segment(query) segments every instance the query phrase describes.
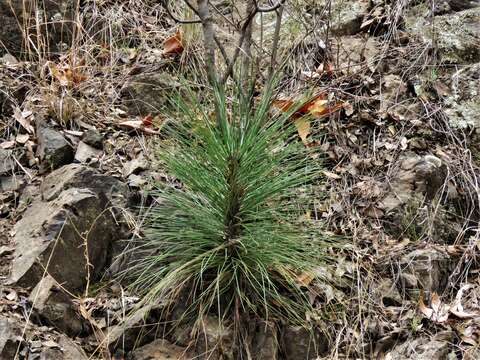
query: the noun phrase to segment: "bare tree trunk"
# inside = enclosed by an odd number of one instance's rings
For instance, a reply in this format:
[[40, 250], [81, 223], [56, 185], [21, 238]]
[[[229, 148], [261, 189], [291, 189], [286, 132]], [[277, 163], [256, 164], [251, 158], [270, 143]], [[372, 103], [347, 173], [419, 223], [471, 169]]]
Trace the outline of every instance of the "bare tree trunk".
[[[241, 76], [240, 83], [246, 90], [247, 80], [249, 77], [252, 58], [252, 54], [251, 49], [252, 45], [253, 25], [253, 19], [257, 13], [277, 12], [277, 21], [271, 67], [269, 74], [270, 78], [273, 71], [272, 67], [276, 56], [278, 43], [278, 37], [280, 29], [283, 7], [286, 0], [279, 0], [271, 6], [263, 7], [259, 5], [257, 0], [246, 0], [245, 15], [241, 29], [239, 30], [240, 36], [233, 56], [229, 59], [226, 52], [221, 43], [215, 35], [214, 23], [209, 6], [209, 0], [196, 0], [197, 7], [193, 6], [189, 0], [182, 0], [199, 18], [190, 20], [180, 19], [170, 10], [169, 5], [170, 0], [162, 0], [162, 4], [171, 18], [175, 21], [182, 24], [188, 24], [201, 23], [203, 32], [206, 57], [206, 69], [209, 82], [213, 86], [225, 83], [229, 77], [233, 75], [235, 65], [238, 58], [242, 56]], [[217, 46], [225, 60], [227, 67], [226, 71], [223, 75], [219, 74], [218, 70], [216, 66], [215, 52]]]
[[204, 41], [206, 53], [206, 59], [207, 73], [210, 83], [214, 86], [218, 81], [215, 62], [215, 38], [214, 33], [213, 20], [211, 16], [208, 4], [208, 0], [197, 0], [198, 11], [198, 15], [202, 22], [203, 33], [204, 37]]
[[254, 21], [249, 19], [256, 11], [256, 0], [247, 0], [245, 15], [245, 21], [248, 21], [247, 25], [245, 29], [245, 34], [244, 39], [241, 50], [243, 58], [242, 65], [242, 75], [243, 77], [242, 82], [245, 90], [246, 81], [250, 70], [251, 61], [252, 57], [251, 47], [252, 43], [253, 25]]
[[276, 60], [277, 55], [280, 37], [280, 33], [281, 29], [283, 12], [284, 7], [283, 4], [276, 10], [276, 15], [277, 15], [274, 35], [273, 40], [272, 50], [268, 78], [267, 80], [270, 81], [272, 80], [277, 63], [277, 58]]

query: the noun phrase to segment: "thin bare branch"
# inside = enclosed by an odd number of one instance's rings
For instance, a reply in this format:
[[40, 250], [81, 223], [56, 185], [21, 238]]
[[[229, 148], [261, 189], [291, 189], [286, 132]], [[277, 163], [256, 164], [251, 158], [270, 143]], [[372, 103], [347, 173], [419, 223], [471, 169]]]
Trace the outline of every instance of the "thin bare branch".
[[278, 45], [279, 43], [281, 26], [284, 7], [282, 4], [276, 11], [277, 15], [274, 34], [272, 48], [271, 58], [269, 71], [268, 78], [269, 82], [272, 79], [276, 65], [276, 60], [278, 49]]
[[183, 0], [186, 5], [198, 16], [199, 16], [198, 10], [187, 0]]
[[[248, 72], [250, 68], [250, 66], [252, 55], [251, 51], [252, 41], [253, 25], [253, 21], [250, 21], [247, 26], [245, 30], [245, 37], [244, 42], [242, 47], [243, 59], [243, 67], [244, 77], [246, 78]], [[256, 13], [256, 9], [257, 5], [255, 0], [248, 0], [246, 11], [247, 19], [249, 14]]]
[[257, 13], [256, 8], [247, 16], [247, 17], [242, 26], [240, 33], [240, 37], [238, 43], [231, 61], [226, 71], [221, 80], [222, 83], [225, 83], [231, 75], [232, 75], [234, 66], [238, 58], [247, 34], [247, 30], [251, 22]]
[[285, 1], [286, 0], [279, 0], [278, 2], [273, 5], [269, 7], [262, 7], [257, 5], [257, 12], [261, 12], [263, 13], [275, 11], [284, 5]]
[[221, 54], [224, 59], [225, 62], [228, 67], [230, 63], [230, 61], [227, 54], [225, 49], [223, 45], [220, 40], [219, 40], [217, 36], [214, 36], [214, 39], [216, 44], [219, 49]]

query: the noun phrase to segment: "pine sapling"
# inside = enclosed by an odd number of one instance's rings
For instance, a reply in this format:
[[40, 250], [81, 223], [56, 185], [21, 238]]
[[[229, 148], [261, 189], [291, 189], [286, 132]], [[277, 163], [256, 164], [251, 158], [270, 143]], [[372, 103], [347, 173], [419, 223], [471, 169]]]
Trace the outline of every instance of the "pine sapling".
[[[221, 322], [234, 325], [238, 343], [246, 326], [244, 322], [254, 318], [283, 323], [305, 324], [307, 311], [311, 311], [310, 303], [297, 282], [297, 276], [326, 260], [325, 249], [327, 238], [299, 226], [298, 221], [309, 204], [301, 204], [297, 201], [299, 189], [308, 190], [319, 174], [318, 162], [307, 155], [307, 150], [298, 139], [288, 113], [272, 115], [270, 111], [272, 91], [267, 89], [264, 95], [252, 105], [252, 98], [245, 99], [238, 93], [228, 99], [221, 88], [215, 88], [213, 105], [196, 99], [194, 93], [185, 100], [175, 99], [176, 119], [163, 127], [167, 145], [160, 146], [159, 156], [167, 171], [175, 180], [173, 184], [159, 184], [153, 195], [157, 202], [149, 211], [144, 236], [132, 250], [134, 256], [125, 274], [131, 281], [132, 288], [143, 294], [144, 303], [167, 302], [178, 304], [181, 300], [184, 310], [179, 321], [194, 324], [207, 315], [216, 315]], [[213, 108], [217, 109], [213, 120], [209, 110]]]

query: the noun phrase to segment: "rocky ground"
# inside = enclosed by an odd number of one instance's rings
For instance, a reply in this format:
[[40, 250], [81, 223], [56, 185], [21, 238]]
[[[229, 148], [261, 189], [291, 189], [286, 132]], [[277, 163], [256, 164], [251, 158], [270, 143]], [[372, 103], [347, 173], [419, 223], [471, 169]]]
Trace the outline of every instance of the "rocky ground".
[[[282, 96], [291, 98], [312, 88], [339, 106], [310, 123], [298, 125], [300, 139], [325, 157], [324, 182], [313, 210], [305, 215], [305, 222], [322, 222], [344, 245], [332, 251], [337, 263], [299, 280], [312, 294], [312, 302], [326, 314], [318, 321], [321, 331], [313, 335], [298, 327], [261, 328], [252, 343], [252, 359], [480, 359], [480, 288], [478, 255], [480, 250], [480, 138], [480, 2], [459, 0], [445, 1], [334, 0], [330, 2], [302, 1], [286, 6], [281, 51], [293, 54], [285, 69]], [[84, 27], [83, 37], [73, 37], [68, 22], [48, 27], [48, 37], [39, 38], [24, 30], [30, 41], [25, 42], [9, 7], [1, 2], [0, 69], [0, 359], [187, 359], [191, 358], [232, 359], [228, 329], [219, 329], [214, 319], [205, 319], [205, 344], [190, 344], [188, 329], [163, 336], [157, 329], [163, 310], [153, 305], [125, 318], [139, 299], [113, 280], [123, 266], [122, 252], [134, 236], [142, 236], [142, 214], [152, 201], [147, 192], [155, 181], [171, 181], [155, 158], [155, 143], [162, 140], [163, 109], [170, 94], [186, 76], [195, 85], [202, 62], [201, 39], [185, 30], [182, 52], [165, 49], [178, 27], [155, 1], [83, 1], [77, 13], [69, 0], [46, 1], [42, 14], [49, 19], [73, 18]], [[309, 32], [297, 25], [314, 18], [320, 21]], [[12, 7], [18, 12], [23, 1], [13, 1]], [[227, 42], [231, 34], [218, 31]]]

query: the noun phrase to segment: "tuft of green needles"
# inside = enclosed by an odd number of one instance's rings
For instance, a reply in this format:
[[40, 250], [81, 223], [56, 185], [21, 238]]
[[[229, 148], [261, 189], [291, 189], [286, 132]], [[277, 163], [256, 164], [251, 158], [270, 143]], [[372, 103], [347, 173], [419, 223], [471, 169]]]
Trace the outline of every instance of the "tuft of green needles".
[[[144, 295], [144, 302], [179, 301], [181, 297], [185, 310], [181, 320], [193, 323], [210, 314], [216, 315], [223, 322], [235, 322], [238, 326], [242, 319], [260, 318], [265, 320], [303, 324], [311, 305], [296, 280], [298, 275], [312, 268], [325, 259], [325, 248], [328, 239], [320, 233], [315, 235], [299, 225], [298, 220], [310, 204], [298, 204], [299, 189], [308, 189], [320, 171], [318, 161], [308, 156], [307, 151], [299, 139], [289, 113], [271, 114], [272, 90], [267, 88], [260, 100], [242, 96], [239, 90], [227, 98], [223, 89], [216, 87], [211, 101], [200, 101], [194, 93], [174, 99], [175, 119], [164, 126], [164, 134], [168, 140], [159, 150], [159, 156], [168, 173], [176, 179], [175, 184], [159, 184], [153, 195], [157, 203], [148, 212], [144, 238], [138, 241], [131, 251], [135, 254], [126, 274], [131, 281], [131, 287]], [[210, 113], [212, 108], [216, 109], [214, 116]]]

